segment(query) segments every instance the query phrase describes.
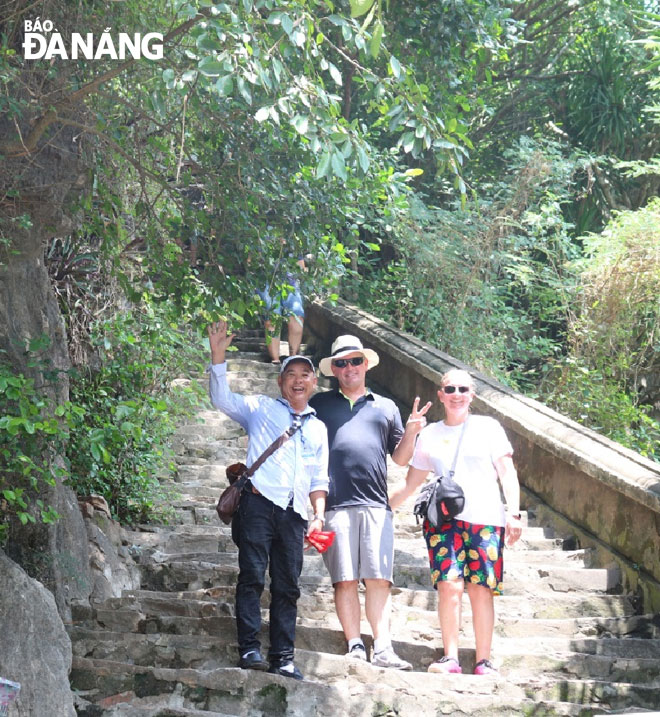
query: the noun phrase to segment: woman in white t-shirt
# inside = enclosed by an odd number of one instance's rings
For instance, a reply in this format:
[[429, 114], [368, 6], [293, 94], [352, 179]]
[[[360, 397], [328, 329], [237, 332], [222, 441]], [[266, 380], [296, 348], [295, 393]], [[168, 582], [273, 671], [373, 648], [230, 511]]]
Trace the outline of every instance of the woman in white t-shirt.
[[[520, 538], [519, 485], [512, 457], [513, 450], [502, 427], [495, 419], [485, 416], [470, 416], [469, 409], [475, 394], [475, 383], [469, 373], [455, 369], [443, 375], [438, 396], [445, 409], [445, 420], [426, 426], [420, 433], [404, 486], [392, 492], [388, 501], [394, 510], [423, 484], [429, 472], [446, 477], [451, 469], [460, 437], [463, 433], [456, 464], [454, 479], [465, 492], [464, 510], [454, 518], [435, 527], [425, 520], [423, 530], [429, 553], [432, 582], [438, 593], [438, 612], [445, 656], [428, 666], [429, 672], [450, 673], [463, 672], [458, 660], [458, 640], [460, 627], [462, 594], [466, 588], [471, 603], [476, 646], [476, 674], [484, 675], [497, 673], [490, 660], [494, 620], [493, 595], [502, 591], [502, 551], [504, 543], [511, 546]], [[506, 510], [501, 498], [500, 484], [506, 501]]]

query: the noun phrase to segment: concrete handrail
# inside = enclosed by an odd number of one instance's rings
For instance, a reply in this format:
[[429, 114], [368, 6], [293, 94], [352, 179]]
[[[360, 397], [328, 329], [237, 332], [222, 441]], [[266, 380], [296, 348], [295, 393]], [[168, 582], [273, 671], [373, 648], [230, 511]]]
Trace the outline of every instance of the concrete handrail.
[[408, 406], [417, 394], [423, 401], [436, 399], [431, 418], [440, 418], [436, 392], [442, 374], [451, 367], [469, 370], [477, 384], [477, 396], [474, 402], [475, 412], [493, 415], [503, 424], [515, 449], [515, 457], [522, 484], [561, 514], [649, 574], [653, 581], [660, 581], [660, 465], [559, 414], [541, 403], [517, 393], [427, 343], [394, 328], [366, 312], [341, 300], [336, 305], [313, 303], [306, 313], [306, 326], [321, 342], [319, 354], [327, 355], [333, 338], [342, 333], [357, 335], [364, 343], [379, 352], [380, 362], [370, 375], [380, 386], [386, 386], [392, 395]]

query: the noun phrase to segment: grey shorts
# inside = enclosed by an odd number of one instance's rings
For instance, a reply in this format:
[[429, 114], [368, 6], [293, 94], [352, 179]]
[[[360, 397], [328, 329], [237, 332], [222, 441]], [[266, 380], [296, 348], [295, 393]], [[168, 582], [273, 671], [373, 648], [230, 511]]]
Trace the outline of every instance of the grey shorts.
[[336, 535], [333, 544], [323, 556], [333, 584], [338, 582], [371, 579], [381, 579], [393, 582], [393, 562], [394, 544], [393, 513], [385, 508], [362, 506], [326, 511], [325, 530], [335, 531]]

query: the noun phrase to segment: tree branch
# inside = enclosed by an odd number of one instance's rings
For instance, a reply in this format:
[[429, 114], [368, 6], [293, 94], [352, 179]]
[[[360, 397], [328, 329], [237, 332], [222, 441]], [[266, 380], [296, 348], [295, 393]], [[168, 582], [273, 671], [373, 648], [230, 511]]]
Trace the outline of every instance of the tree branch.
[[102, 132], [77, 121], [65, 118], [56, 117], [56, 122], [61, 125], [70, 126], [80, 129], [87, 133], [93, 134], [99, 137], [110, 146], [137, 170], [141, 177], [147, 176], [153, 181], [166, 190], [178, 206], [180, 206], [180, 198], [172, 192], [172, 188], [169, 184], [156, 174], [147, 169], [144, 165], [129, 154], [117, 143]]
[[[104, 83], [120, 75], [138, 61], [134, 58], [122, 63], [115, 68], [100, 75], [74, 92], [69, 96], [57, 103], [38, 119], [27, 137], [22, 142], [0, 143], [0, 152], [10, 157], [18, 157], [25, 156], [35, 151], [39, 142], [50, 125], [61, 119], [59, 112], [72, 109], [100, 87]], [[167, 44], [205, 18], [210, 12], [202, 10], [193, 18], [183, 23], [163, 37], [163, 45]]]

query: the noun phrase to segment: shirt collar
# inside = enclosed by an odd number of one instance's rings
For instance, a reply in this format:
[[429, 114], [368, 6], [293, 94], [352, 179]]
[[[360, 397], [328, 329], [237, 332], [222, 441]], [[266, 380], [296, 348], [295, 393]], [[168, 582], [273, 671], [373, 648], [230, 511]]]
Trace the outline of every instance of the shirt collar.
[[337, 394], [342, 397], [349, 402], [350, 408], [352, 409], [354, 405], [363, 399], [373, 401], [374, 397], [371, 391], [367, 388], [365, 388], [365, 394], [359, 397], [354, 401], [347, 397], [339, 387], [337, 390]]
[[[297, 413], [291, 406], [289, 402], [284, 398], [280, 396], [276, 400], [282, 404], [288, 409], [291, 414]], [[299, 415], [305, 416], [308, 415], [316, 415], [316, 411], [308, 403], [306, 407]]]

